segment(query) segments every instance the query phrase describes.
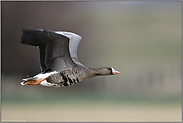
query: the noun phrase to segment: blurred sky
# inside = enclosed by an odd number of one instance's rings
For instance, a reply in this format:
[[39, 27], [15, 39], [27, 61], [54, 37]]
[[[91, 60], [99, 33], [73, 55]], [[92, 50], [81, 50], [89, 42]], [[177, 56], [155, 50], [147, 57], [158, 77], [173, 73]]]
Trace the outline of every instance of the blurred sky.
[[[37, 101], [47, 99], [52, 101], [59, 97], [59, 99], [73, 99], [80, 97], [81, 94], [86, 94], [87, 99], [96, 97], [105, 98], [112, 101], [113, 99], [124, 100], [125, 96], [140, 100], [143, 99], [137, 97], [143, 97], [151, 99], [167, 99], [166, 103], [173, 101], [181, 102], [181, 2], [128, 2], [124, 1], [106, 2], [47, 2], [7, 2], [3, 1], [1, 4], [1, 32], [2, 70], [2, 101], [11, 103], [13, 100], [23, 102], [34, 99]], [[22, 29], [43, 29], [69, 31], [76, 33], [82, 36], [78, 51], [78, 56], [81, 63], [89, 67], [98, 67], [109, 66], [113, 67], [121, 73], [115, 76], [97, 77], [85, 80], [78, 84], [65, 88], [51, 88], [36, 86], [26, 86], [22, 87], [20, 84], [22, 78], [26, 78], [27, 75], [32, 76], [40, 72], [39, 57], [39, 53], [36, 47], [22, 45], [20, 41], [22, 34]], [[54, 95], [56, 98], [47, 95]], [[10, 116], [9, 112], [6, 113]]]

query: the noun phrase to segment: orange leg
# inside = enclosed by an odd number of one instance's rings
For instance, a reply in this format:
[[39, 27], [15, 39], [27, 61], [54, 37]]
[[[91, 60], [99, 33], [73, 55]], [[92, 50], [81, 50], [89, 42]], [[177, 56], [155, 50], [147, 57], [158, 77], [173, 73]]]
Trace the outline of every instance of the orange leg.
[[30, 80], [25, 83], [28, 85], [38, 85], [43, 81], [46, 79], [39, 79], [38, 81], [34, 80]]

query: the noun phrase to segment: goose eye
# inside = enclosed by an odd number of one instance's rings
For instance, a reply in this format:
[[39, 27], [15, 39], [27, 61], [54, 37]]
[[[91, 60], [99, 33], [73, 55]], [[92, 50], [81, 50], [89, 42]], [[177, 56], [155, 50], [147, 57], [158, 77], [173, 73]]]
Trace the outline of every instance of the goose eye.
[[108, 70], [111, 70], [111, 68], [108, 68]]

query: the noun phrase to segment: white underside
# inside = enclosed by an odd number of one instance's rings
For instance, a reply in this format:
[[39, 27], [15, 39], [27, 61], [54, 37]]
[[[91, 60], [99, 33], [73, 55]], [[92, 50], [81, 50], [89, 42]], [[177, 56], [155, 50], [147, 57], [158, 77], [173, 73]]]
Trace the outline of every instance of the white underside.
[[40, 85], [50, 87], [60, 87], [60, 85], [53, 83], [49, 83], [45, 80], [41, 82]]
[[[22, 79], [24, 81], [22, 82], [21, 83], [22, 86], [27, 84], [25, 82], [31, 79], [35, 80], [44, 79], [49, 76], [53, 74], [58, 73], [57, 71], [55, 71], [51, 72], [42, 74], [44, 73], [40, 73], [34, 76], [34, 77]], [[50, 87], [55, 85], [50, 83], [49, 83], [45, 80], [43, 81], [39, 84], [43, 86], [47, 86]]]

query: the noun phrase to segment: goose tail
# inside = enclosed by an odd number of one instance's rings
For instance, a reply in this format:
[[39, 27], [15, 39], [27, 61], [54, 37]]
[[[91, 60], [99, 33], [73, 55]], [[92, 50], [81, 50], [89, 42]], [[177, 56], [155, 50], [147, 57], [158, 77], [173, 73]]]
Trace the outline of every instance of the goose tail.
[[23, 86], [27, 85], [26, 82], [36, 82], [37, 80], [36, 79], [31, 77], [32, 78], [28, 78], [22, 79], [22, 80], [20, 84]]

